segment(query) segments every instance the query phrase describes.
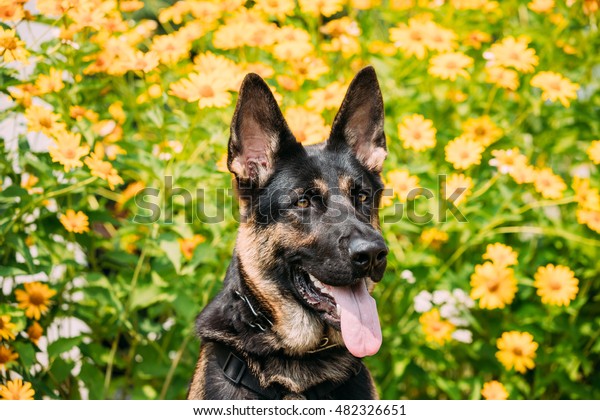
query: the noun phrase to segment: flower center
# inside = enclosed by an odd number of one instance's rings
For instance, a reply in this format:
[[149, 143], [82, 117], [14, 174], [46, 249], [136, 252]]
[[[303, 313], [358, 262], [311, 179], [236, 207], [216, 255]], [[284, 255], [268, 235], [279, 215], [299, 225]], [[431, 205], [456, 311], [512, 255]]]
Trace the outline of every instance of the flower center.
[[422, 35], [418, 32], [414, 31], [412, 31], [410, 35], [411, 40], [417, 41], [421, 41], [423, 39]]
[[487, 283], [487, 287], [489, 291], [489, 292], [494, 293], [499, 289], [500, 284], [498, 280], [494, 279], [495, 280], [492, 280]]
[[551, 290], [557, 291], [561, 289], [562, 289], [562, 285], [558, 280], [554, 279], [553, 279], [549, 282], [549, 286]]
[[66, 158], [71, 159], [75, 158], [76, 154], [75, 150], [71, 149], [66, 149], [63, 154]]
[[200, 89], [199, 92], [202, 97], [212, 97], [215, 95], [214, 91], [211, 86], [207, 85], [203, 85]]
[[31, 292], [29, 296], [29, 300], [33, 305], [38, 306], [44, 303], [45, 302], [45, 298], [43, 294], [39, 292]]
[[450, 61], [446, 63], [446, 68], [449, 69], [457, 69], [459, 67], [457, 63], [452, 61]]
[[548, 84], [548, 87], [553, 90], [560, 91], [561, 89], [560, 82], [558, 81], [553, 81]]
[[5, 39], [1, 42], [0, 43], [0, 47], [2, 47], [8, 50], [13, 50], [17, 48], [17, 43], [15, 38], [8, 38], [10, 39]]
[[47, 128], [51, 128], [52, 126], [52, 122], [51, 118], [47, 117], [48, 116], [44, 116], [40, 118], [39, 122], [40, 126]]
[[521, 348], [517, 347], [515, 347], [514, 349], [513, 347], [513, 352], [515, 356], [522, 356], [523, 354], [523, 350]]
[[484, 136], [486, 133], [486, 129], [484, 127], [478, 126], [474, 131], [475, 135], [478, 136]]

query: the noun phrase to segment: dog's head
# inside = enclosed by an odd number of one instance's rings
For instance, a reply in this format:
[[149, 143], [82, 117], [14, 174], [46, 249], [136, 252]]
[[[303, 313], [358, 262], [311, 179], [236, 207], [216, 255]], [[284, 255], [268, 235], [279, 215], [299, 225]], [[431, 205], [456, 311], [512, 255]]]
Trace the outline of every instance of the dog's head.
[[382, 278], [386, 265], [387, 248], [379, 231], [378, 210], [382, 187], [380, 174], [386, 154], [383, 101], [374, 69], [369, 67], [359, 72], [352, 82], [332, 126], [330, 137], [320, 144], [305, 147], [294, 138], [268, 86], [257, 74], [249, 74], [243, 82], [232, 123], [227, 166], [235, 176], [242, 218], [236, 249], [245, 282], [255, 296], [273, 313], [275, 328], [290, 352], [302, 353], [316, 346], [323, 336], [340, 341], [340, 330], [345, 346], [357, 357], [374, 354], [381, 345], [381, 333], [375, 303], [368, 290]]

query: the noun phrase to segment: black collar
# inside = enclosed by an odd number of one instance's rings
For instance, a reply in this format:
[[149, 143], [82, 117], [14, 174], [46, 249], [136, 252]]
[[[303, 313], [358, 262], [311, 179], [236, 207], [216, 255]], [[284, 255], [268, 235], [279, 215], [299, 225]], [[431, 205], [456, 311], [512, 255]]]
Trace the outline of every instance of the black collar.
[[[220, 342], [213, 342], [213, 344], [217, 361], [225, 377], [236, 385], [241, 385], [267, 399], [281, 399], [291, 393], [283, 391], [280, 387], [270, 386], [267, 388], [262, 387], [257, 377], [251, 372], [243, 358], [232, 348]], [[310, 400], [317, 400], [322, 399], [340, 386], [341, 384], [330, 381], [325, 381], [306, 390], [301, 395]], [[359, 374], [363, 366], [355, 372], [355, 376]]]

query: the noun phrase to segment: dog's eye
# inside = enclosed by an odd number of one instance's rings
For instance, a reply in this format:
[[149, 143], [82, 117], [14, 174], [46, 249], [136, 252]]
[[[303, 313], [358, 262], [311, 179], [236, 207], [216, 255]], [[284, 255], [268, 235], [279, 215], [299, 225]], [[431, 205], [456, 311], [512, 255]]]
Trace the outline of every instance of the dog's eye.
[[357, 195], [357, 200], [362, 203], [364, 203], [368, 198], [369, 197], [367, 193], [363, 191], [360, 191]]
[[305, 208], [309, 207], [310, 203], [310, 200], [306, 197], [300, 197], [296, 203], [296, 206], [301, 208]]

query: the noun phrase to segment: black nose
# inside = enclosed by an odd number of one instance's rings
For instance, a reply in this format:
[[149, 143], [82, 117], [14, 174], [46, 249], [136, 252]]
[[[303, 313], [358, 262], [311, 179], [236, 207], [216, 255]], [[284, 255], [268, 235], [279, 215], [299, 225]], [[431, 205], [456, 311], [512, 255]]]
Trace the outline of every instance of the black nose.
[[363, 275], [367, 274], [384, 262], [388, 253], [388, 249], [387, 248], [382, 240], [370, 241], [360, 238], [353, 238], [349, 244], [349, 252], [351, 261], [355, 269], [358, 271], [359, 275]]

